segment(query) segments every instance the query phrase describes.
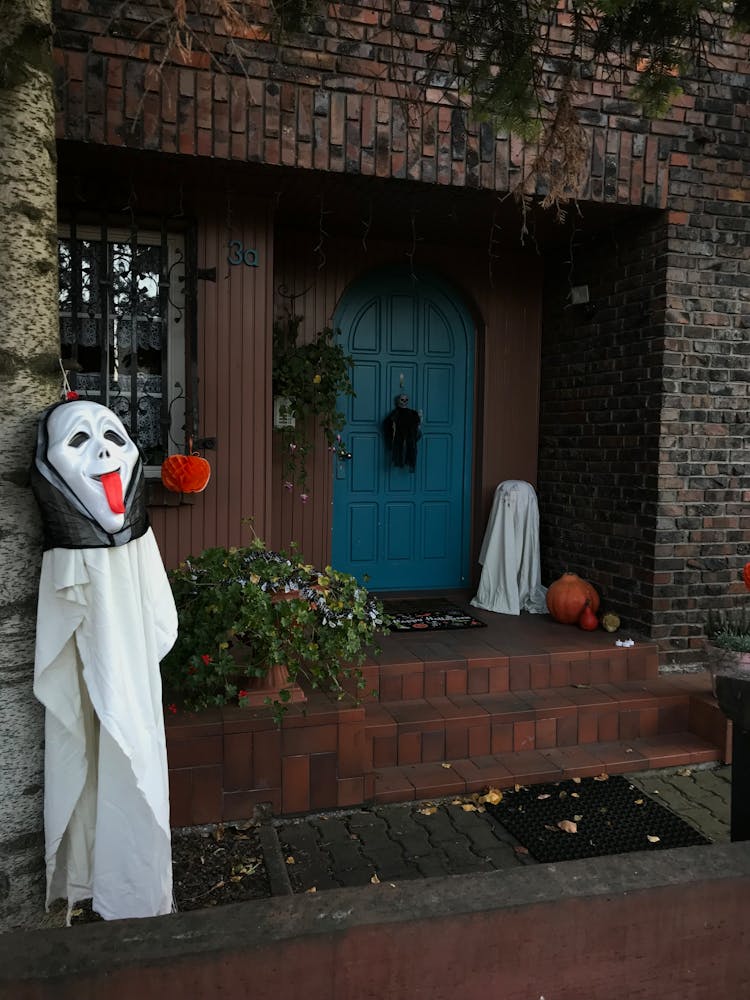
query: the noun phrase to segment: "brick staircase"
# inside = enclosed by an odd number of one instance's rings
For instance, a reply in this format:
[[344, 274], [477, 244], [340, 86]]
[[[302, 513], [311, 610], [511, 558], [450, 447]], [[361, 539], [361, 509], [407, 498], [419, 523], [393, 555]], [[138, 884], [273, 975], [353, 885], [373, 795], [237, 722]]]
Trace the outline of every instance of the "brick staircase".
[[319, 691], [309, 691], [306, 705], [292, 705], [278, 728], [266, 709], [241, 709], [233, 705], [206, 712], [166, 715], [173, 827], [249, 819], [261, 805], [278, 815], [354, 806], [368, 801], [397, 802], [573, 777], [730, 760], [730, 727], [711, 694], [709, 674], [659, 674], [656, 646], [640, 643], [631, 648], [615, 647], [610, 636], [557, 626], [544, 616], [524, 616], [514, 621], [499, 615], [495, 631], [485, 629], [481, 640], [469, 632], [387, 636], [377, 663], [370, 661], [364, 670], [368, 695], [360, 706], [334, 700]]
[[366, 746], [375, 774], [374, 799], [380, 803], [477, 791], [492, 785], [499, 787], [595, 775], [726, 760], [729, 753], [727, 723], [711, 695], [709, 678], [705, 674], [659, 675], [656, 647], [641, 644], [634, 647], [561, 653], [491, 657], [467, 655], [465, 662], [450, 657], [440, 643], [421, 646], [422, 662], [382, 663], [379, 668], [379, 700], [365, 704]]

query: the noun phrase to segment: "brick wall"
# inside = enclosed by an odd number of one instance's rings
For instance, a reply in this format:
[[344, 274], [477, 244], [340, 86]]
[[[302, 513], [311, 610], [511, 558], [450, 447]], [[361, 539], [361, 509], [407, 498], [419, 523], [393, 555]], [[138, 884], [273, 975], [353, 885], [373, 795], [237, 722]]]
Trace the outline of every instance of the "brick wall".
[[[161, 5], [123, 5], [112, 19], [112, 5], [103, 0], [55, 0], [55, 14], [60, 111], [59, 134], [67, 138], [329, 171], [507, 191], [529, 173], [534, 151], [519, 140], [472, 122], [450, 79], [451, 59], [436, 53], [448, 33], [444, 4], [391, 0], [369, 0], [355, 4], [328, 4], [328, 16], [314, 18], [308, 30], [277, 47], [269, 36], [269, 14], [260, 3], [252, 8], [259, 23], [243, 38], [230, 38], [219, 17], [203, 17], [200, 40], [182, 63], [165, 62], [164, 31], [148, 22], [164, 23]], [[667, 122], [659, 123], [649, 133], [633, 106], [618, 99], [612, 82], [581, 81], [584, 91], [576, 99], [591, 134], [591, 164], [582, 197], [622, 203], [664, 205], [671, 138], [683, 131], [691, 101], [679, 101]], [[212, 0], [202, 0], [201, 9], [214, 10]], [[737, 70], [738, 53], [726, 60]], [[554, 31], [563, 40], [566, 29], [562, 24]]]
[[[654, 605], [660, 586], [654, 550], [658, 515], [659, 442], [667, 238], [660, 212], [636, 223], [623, 222], [593, 238], [574, 233], [568, 246], [547, 258], [540, 416], [539, 485], [544, 578], [551, 581], [567, 569], [591, 580], [605, 598], [605, 604], [618, 612], [625, 623], [647, 634], [654, 623]], [[570, 285], [588, 285], [589, 304], [570, 305]]]
[[[541, 483], [546, 506], [544, 533], [547, 571], [576, 567], [601, 584], [609, 599], [661, 644], [665, 661], [680, 664], [697, 658], [706, 608], [731, 604], [742, 592], [738, 571], [750, 549], [750, 481], [746, 473], [748, 417], [750, 171], [748, 38], [733, 38], [715, 58], [712, 79], [690, 83], [664, 120], [649, 123], [605, 80], [583, 79], [577, 99], [592, 151], [581, 199], [580, 283], [589, 283], [598, 312], [589, 318], [565, 309], [567, 251], [548, 250], [542, 396]], [[203, 41], [182, 64], [168, 62], [157, 72], [165, 50], [148, 5], [125, 5], [112, 24], [112, 5], [101, 0], [59, 0], [56, 7], [60, 138], [367, 177], [406, 179], [424, 185], [485, 188], [505, 194], [527, 174], [534, 153], [521, 142], [471, 122], [455, 91], [424, 86], [428, 59], [445, 40], [444, 4], [373, 0], [351, 5], [330, 4], [305, 32], [280, 49], [269, 38], [267, 16], [242, 38], [230, 38], [219, 20], [206, 14]], [[586, 231], [590, 203], [654, 209], [659, 218], [630, 217], [600, 238]], [[565, 39], [563, 11], [555, 33]]]

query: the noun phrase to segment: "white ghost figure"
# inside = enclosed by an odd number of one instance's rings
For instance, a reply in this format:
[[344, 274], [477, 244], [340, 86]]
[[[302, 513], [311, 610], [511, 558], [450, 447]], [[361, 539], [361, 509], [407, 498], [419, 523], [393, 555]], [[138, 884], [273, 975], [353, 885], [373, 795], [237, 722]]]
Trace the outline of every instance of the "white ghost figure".
[[48, 434], [47, 459], [68, 486], [81, 508], [108, 533], [115, 533], [123, 527], [125, 512], [124, 495], [139, 461], [139, 452], [117, 415], [106, 407], [89, 401], [77, 400], [58, 407], [50, 414], [47, 424]]
[[92, 898], [94, 909], [106, 919], [160, 915], [172, 910], [171, 834], [169, 820], [169, 792], [159, 664], [174, 643], [178, 621], [169, 583], [146, 515], [142, 465], [137, 448], [116, 415], [100, 404], [79, 400], [53, 406], [40, 419], [31, 482], [42, 514], [45, 541], [38, 600], [34, 692], [45, 707], [45, 780], [44, 799], [47, 902], [65, 896], [69, 911], [80, 900]]
[[471, 602], [474, 606], [498, 613], [517, 615], [522, 611], [533, 613], [546, 613], [546, 589], [541, 584], [538, 501], [533, 487], [525, 481], [506, 480], [496, 488], [492, 507], [479, 557], [482, 568], [478, 590]]

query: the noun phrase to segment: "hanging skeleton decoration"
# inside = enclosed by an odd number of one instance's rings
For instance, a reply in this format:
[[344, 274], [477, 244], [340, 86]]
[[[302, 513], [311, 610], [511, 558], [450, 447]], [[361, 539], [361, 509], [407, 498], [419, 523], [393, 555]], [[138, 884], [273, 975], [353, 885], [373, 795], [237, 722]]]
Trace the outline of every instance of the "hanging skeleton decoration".
[[173, 909], [168, 784], [159, 663], [176, 639], [177, 621], [171, 590], [146, 514], [143, 470], [139, 452], [118, 417], [99, 403], [73, 399], [50, 408], [41, 417], [31, 478], [44, 523], [44, 552], [39, 589], [34, 691], [45, 707], [45, 821], [47, 902], [66, 896], [69, 910], [80, 900], [93, 897], [93, 908], [105, 919], [159, 915]]
[[396, 397], [396, 406], [387, 417], [384, 423], [384, 429], [386, 440], [391, 452], [392, 464], [397, 467], [408, 467], [412, 473], [415, 469], [417, 453], [417, 443], [421, 436], [421, 419], [419, 413], [408, 406], [409, 398], [404, 393]]

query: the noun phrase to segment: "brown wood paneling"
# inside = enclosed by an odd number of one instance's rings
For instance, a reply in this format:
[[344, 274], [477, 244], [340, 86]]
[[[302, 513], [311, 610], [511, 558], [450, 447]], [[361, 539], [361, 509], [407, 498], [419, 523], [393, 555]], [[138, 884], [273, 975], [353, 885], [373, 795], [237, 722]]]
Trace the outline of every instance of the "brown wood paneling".
[[[253, 518], [255, 529], [261, 537], [269, 532], [271, 474], [270, 307], [273, 284], [273, 241], [272, 214], [267, 202], [247, 200], [234, 202], [229, 211], [224, 197], [202, 198], [197, 225], [198, 268], [216, 268], [216, 282], [199, 281], [197, 292], [199, 436], [216, 437], [217, 449], [206, 454], [213, 471], [207, 490], [188, 505], [151, 508], [151, 520], [166, 564], [172, 567], [187, 556], [216, 545], [246, 544], [251, 531], [244, 519]], [[258, 252], [258, 267], [228, 265], [228, 240], [237, 239]]]

